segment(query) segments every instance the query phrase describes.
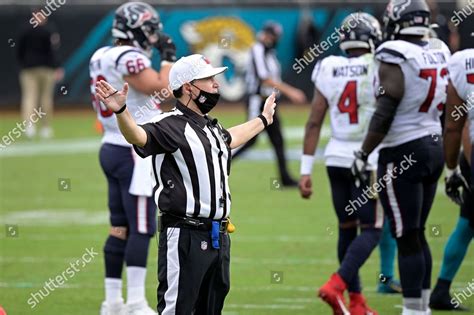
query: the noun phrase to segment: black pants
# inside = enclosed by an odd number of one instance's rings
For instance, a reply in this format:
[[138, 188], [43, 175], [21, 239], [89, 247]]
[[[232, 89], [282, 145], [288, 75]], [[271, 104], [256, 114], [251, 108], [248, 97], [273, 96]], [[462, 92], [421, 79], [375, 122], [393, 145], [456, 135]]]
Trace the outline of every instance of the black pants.
[[[333, 203], [339, 223], [343, 225], [352, 221], [358, 221], [361, 227], [368, 228], [373, 228], [382, 229], [384, 221], [384, 213], [381, 205], [377, 203], [376, 199], [371, 199], [369, 195], [363, 193], [365, 187], [356, 187], [351, 172], [349, 168], [327, 166], [327, 171], [330, 182]], [[366, 174], [371, 177], [370, 171]]]
[[[280, 176], [283, 181], [289, 180], [290, 178], [286, 163], [286, 159], [283, 136], [282, 134], [278, 110], [274, 113], [273, 123], [266, 128], [266, 131], [273, 146], [277, 159]], [[258, 95], [252, 95], [248, 97], [247, 107], [248, 119], [252, 119], [257, 117], [263, 109], [264, 103], [265, 101]], [[236, 158], [255, 144], [257, 140], [258, 135], [257, 135], [235, 151], [232, 157]]]
[[436, 141], [433, 137], [428, 136], [393, 147], [380, 150], [378, 165], [378, 178], [384, 178], [383, 182], [386, 187], [379, 195], [384, 209], [390, 219], [392, 235], [398, 239], [410, 230], [423, 230], [433, 203], [436, 192], [438, 180], [443, 170], [444, 161], [442, 141]]
[[163, 315], [218, 315], [222, 313], [225, 298], [230, 288], [230, 276], [229, 272], [230, 258], [230, 236], [226, 233], [220, 233], [220, 249], [212, 249], [210, 232], [186, 228], [169, 227], [160, 232], [158, 256], [158, 314]]

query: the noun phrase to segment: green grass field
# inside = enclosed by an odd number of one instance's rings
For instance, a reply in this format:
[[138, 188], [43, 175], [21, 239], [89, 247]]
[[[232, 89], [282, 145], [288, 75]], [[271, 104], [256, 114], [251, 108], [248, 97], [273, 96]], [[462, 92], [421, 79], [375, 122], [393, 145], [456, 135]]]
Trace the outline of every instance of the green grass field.
[[[56, 115], [54, 123], [56, 138], [50, 141], [26, 141], [23, 136], [14, 144], [0, 152], [0, 221], [2, 230], [0, 234], [0, 303], [10, 315], [37, 314], [52, 314], [83, 315], [98, 314], [103, 297], [103, 268], [102, 245], [108, 233], [106, 190], [106, 182], [98, 163], [97, 147], [100, 136], [93, 129], [95, 117], [92, 112], [79, 114], [73, 113]], [[321, 161], [315, 166], [313, 180], [315, 193], [310, 201], [300, 199], [297, 190], [276, 189], [271, 182], [278, 177], [274, 161], [252, 161], [240, 160], [233, 164], [231, 182], [233, 197], [232, 218], [238, 230], [232, 235], [231, 291], [226, 301], [224, 314], [255, 315], [286, 314], [304, 315], [313, 314], [331, 314], [329, 308], [315, 297], [315, 292], [337, 268], [336, 244], [337, 238], [337, 224], [331, 202], [327, 176]], [[436, 230], [427, 233], [434, 259], [433, 282], [439, 272], [444, 245], [458, 218], [458, 209], [444, 194], [441, 184], [428, 224]], [[369, 304], [381, 314], [400, 314], [401, 297], [380, 295], [375, 292], [379, 271], [379, 255], [377, 249], [360, 272]], [[32, 309], [27, 302], [31, 294], [40, 290], [48, 279], [60, 275], [90, 248], [100, 253]], [[453, 285], [456, 291], [465, 291], [474, 274], [474, 251], [471, 247]], [[151, 306], [156, 304], [157, 241], [153, 241], [150, 248], [147, 296]], [[308, 108], [281, 107], [285, 128], [297, 130], [305, 124]], [[244, 111], [218, 111], [214, 114], [226, 127], [244, 120]], [[6, 135], [20, 118], [11, 114], [0, 118], [0, 135]], [[301, 149], [302, 137], [292, 137], [288, 141], [288, 148]], [[62, 192], [59, 179], [70, 179], [68, 190]], [[298, 174], [299, 163], [293, 160], [290, 164], [294, 175]], [[261, 139], [258, 145], [260, 149], [269, 147], [266, 139]], [[474, 310], [474, 299], [470, 298], [464, 304]]]

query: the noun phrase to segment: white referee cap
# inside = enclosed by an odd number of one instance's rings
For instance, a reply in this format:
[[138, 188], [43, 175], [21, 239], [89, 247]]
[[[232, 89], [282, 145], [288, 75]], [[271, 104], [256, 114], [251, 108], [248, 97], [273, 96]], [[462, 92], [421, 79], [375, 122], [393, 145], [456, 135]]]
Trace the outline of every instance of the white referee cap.
[[213, 67], [210, 63], [208, 59], [202, 55], [198, 54], [194, 54], [192, 55], [186, 56], [179, 59], [171, 68], [169, 74], [169, 85], [172, 90], [176, 90], [180, 88], [184, 83], [190, 82], [194, 80], [206, 78], [214, 76], [221, 73], [225, 71], [229, 67]]

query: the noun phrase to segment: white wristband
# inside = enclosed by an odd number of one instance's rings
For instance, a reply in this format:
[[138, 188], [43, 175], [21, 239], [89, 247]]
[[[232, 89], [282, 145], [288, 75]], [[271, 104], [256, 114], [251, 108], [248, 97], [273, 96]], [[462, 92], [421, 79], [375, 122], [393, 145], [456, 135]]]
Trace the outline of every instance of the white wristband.
[[454, 172], [455, 173], [460, 173], [460, 169], [459, 164], [457, 167], [453, 169], [449, 169], [447, 166], [445, 169], [446, 177], [448, 178], [452, 176]]
[[300, 171], [300, 175], [311, 175], [312, 173], [313, 164], [314, 160], [314, 156], [312, 155], [307, 155], [303, 154], [301, 158], [301, 164]]

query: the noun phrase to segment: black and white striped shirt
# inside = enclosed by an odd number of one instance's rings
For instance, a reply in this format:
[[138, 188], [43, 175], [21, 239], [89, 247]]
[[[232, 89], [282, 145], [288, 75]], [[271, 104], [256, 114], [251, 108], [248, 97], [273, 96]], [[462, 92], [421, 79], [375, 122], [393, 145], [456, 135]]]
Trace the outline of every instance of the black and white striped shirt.
[[273, 89], [272, 87], [262, 85], [261, 82], [266, 79], [271, 79], [278, 82], [281, 82], [281, 67], [276, 55], [275, 49], [268, 49], [260, 42], [256, 42], [252, 47], [250, 51], [250, 56], [246, 70], [246, 81], [247, 91], [249, 95], [259, 95], [266, 97], [272, 93]]
[[178, 101], [175, 108], [171, 111], [160, 115], [147, 124], [141, 125], [147, 133], [147, 144], [142, 148], [133, 146], [139, 156], [144, 157], [152, 155], [155, 186], [153, 191], [155, 201], [160, 211], [178, 216], [210, 218], [218, 220], [229, 216], [231, 205], [231, 196], [229, 188], [229, 180], [231, 156], [230, 151], [231, 135], [216, 120], [206, 116], [201, 116]]

